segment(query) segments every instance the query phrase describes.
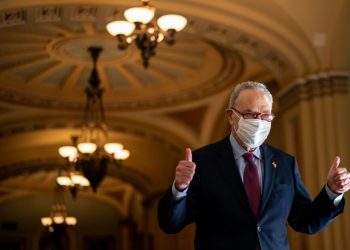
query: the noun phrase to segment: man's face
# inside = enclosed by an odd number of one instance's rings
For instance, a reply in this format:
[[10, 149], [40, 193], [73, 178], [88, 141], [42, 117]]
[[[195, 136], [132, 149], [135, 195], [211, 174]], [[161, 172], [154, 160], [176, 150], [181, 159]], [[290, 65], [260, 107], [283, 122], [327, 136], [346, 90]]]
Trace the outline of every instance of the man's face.
[[[263, 91], [255, 89], [247, 89], [242, 91], [241, 91], [236, 101], [234, 108], [241, 113], [253, 112], [262, 113], [271, 113], [272, 107], [270, 103], [268, 98]], [[236, 112], [231, 110], [227, 110], [228, 119], [231, 126], [232, 133], [237, 140], [238, 137], [236, 133], [238, 127], [238, 123], [241, 115]]]

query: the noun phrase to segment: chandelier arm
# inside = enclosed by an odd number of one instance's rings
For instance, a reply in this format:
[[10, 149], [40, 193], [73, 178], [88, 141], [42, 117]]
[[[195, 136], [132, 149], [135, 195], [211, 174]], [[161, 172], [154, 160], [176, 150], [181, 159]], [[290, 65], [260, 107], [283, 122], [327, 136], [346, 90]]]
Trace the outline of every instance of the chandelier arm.
[[124, 16], [127, 21], [113, 21], [107, 24], [106, 28], [109, 33], [117, 38], [118, 49], [123, 50], [127, 49], [132, 42], [134, 42], [140, 51], [142, 61], [144, 68], [148, 68], [150, 58], [155, 56], [157, 44], [163, 41], [168, 45], [172, 45], [175, 44], [175, 34], [183, 29], [187, 23], [187, 19], [181, 15], [173, 14], [164, 15], [158, 18], [156, 23], [154, 20], [156, 8], [149, 4], [150, 0], [140, 0], [142, 3], [141, 7], [137, 7], [129, 8], [124, 12]]
[[175, 44], [175, 37], [176, 33], [177, 33], [175, 29], [170, 29], [166, 31], [165, 40], [165, 41], [167, 44], [167, 45], [171, 46]]
[[118, 49], [123, 50], [127, 49], [129, 47], [129, 43], [127, 42], [127, 38], [130, 37], [131, 37], [131, 35], [129, 36], [128, 37], [122, 34], [117, 34], [116, 36], [118, 45]]

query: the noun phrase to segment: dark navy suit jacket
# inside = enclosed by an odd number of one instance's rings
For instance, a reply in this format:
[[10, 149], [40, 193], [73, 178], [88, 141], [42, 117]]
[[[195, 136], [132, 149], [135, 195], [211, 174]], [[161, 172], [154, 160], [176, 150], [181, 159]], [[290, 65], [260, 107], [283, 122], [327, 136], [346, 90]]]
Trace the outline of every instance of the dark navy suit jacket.
[[312, 234], [318, 232], [331, 222], [336, 216], [342, 212], [345, 204], [344, 198], [337, 208], [329, 198], [324, 187], [314, 200], [311, 199], [302, 182], [295, 158], [281, 151], [266, 144], [261, 145], [264, 160], [263, 183], [260, 216], [256, 219], [250, 207], [238, 169], [235, 162], [232, 148], [228, 137], [223, 140], [206, 146], [193, 152], [193, 160], [196, 164], [196, 172], [187, 192], [187, 196], [178, 201], [174, 201], [170, 187], [158, 204], [158, 218], [160, 227], [167, 233], [177, 233], [186, 225], [195, 221], [196, 226], [195, 243], [195, 250], [255, 250], [258, 241], [262, 250], [286, 250], [290, 248], [287, 237], [287, 222], [296, 231]]

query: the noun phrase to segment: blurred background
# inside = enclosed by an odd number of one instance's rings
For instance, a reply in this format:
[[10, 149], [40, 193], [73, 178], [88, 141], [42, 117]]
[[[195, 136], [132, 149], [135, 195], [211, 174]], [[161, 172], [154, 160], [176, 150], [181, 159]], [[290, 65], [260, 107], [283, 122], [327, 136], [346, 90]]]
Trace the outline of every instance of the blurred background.
[[[350, 166], [350, 125], [349, 72], [350, 50], [350, 0], [268, 0], [215, 0], [161, 0], [143, 1], [143, 5], [155, 15], [143, 24], [137, 23], [129, 33], [110, 35], [105, 26], [113, 20], [125, 20], [124, 10], [142, 5], [142, 0], [1, 0], [0, 8], [0, 249], [13, 250], [50, 249], [193, 250], [193, 225], [176, 235], [167, 235], [159, 229], [156, 214], [157, 201], [173, 181], [175, 165], [184, 157], [185, 147], [197, 148], [229, 135], [229, 128], [225, 113], [230, 93], [237, 83], [248, 80], [264, 82], [273, 94], [275, 99], [273, 111], [276, 116], [267, 142], [297, 156], [302, 177], [311, 195], [315, 196], [325, 183], [328, 171], [335, 156], [339, 155], [343, 166]], [[350, 250], [350, 207], [347, 203], [345, 211], [334, 223], [321, 233], [311, 236], [290, 232], [291, 249], [300, 250]], [[182, 31], [170, 26], [177, 22], [171, 19], [169, 28], [162, 28], [158, 18], [168, 14], [179, 14], [187, 19]], [[102, 49], [95, 55], [88, 47]]]

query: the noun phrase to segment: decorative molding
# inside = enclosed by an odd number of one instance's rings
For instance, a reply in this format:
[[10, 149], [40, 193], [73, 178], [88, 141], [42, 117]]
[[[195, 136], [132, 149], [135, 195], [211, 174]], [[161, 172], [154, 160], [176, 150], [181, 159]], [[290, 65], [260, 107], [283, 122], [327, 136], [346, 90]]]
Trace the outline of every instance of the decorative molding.
[[42, 108], [58, 109], [63, 110], [72, 110], [76, 111], [81, 110], [85, 107], [83, 103], [71, 102], [60, 102], [51, 98], [43, 99], [45, 98], [37, 98], [35, 99], [30, 96], [26, 96], [20, 93], [11, 90], [3, 89], [0, 88], [0, 100], [3, 101], [15, 104], [19, 104], [21, 105]]
[[[224, 61], [221, 69], [212, 77], [202, 82], [200, 88], [196, 85], [189, 87], [186, 91], [178, 92], [177, 91], [155, 97], [157, 98], [132, 99], [129, 101], [122, 101], [108, 102], [106, 95], [105, 104], [106, 111], [119, 110], [117, 111], [148, 109], [158, 107], [163, 107], [171, 105], [174, 105], [203, 98], [214, 94], [226, 88], [240, 77], [244, 69], [243, 61], [239, 54], [234, 51], [227, 49], [218, 47], [214, 44], [211, 44], [216, 51], [221, 54]], [[36, 98], [21, 93], [14, 90], [9, 90], [5, 88], [0, 88], [0, 100], [21, 105], [36, 107], [48, 109], [67, 110], [80, 110], [84, 108], [83, 100], [75, 102], [63, 101], [45, 96], [36, 96]]]
[[15, 10], [9, 10], [1, 11], [0, 14], [0, 28], [18, 25], [21, 25], [26, 24], [27, 20], [27, 14], [28, 10], [24, 9], [19, 9]]
[[[217, 23], [210, 22], [192, 16], [187, 16], [188, 20], [188, 24], [184, 31], [185, 32], [199, 34], [207, 39], [220, 44], [226, 47], [238, 50], [256, 58], [263, 63], [275, 73], [278, 77], [282, 79], [289, 75], [293, 74], [294, 70], [282, 53], [273, 48], [270, 44], [255, 37], [243, 31]], [[95, 22], [97, 26], [104, 26], [106, 22], [118, 18], [122, 18], [122, 11], [125, 7], [116, 5], [53, 5], [28, 7], [18, 10], [8, 10], [0, 11], [0, 27], [4, 27], [40, 22], [66, 21], [89, 22]], [[158, 15], [163, 14], [160, 9]], [[37, 13], [33, 15], [32, 12]]]
[[329, 73], [325, 73], [315, 74], [303, 79], [299, 79], [292, 84], [289, 85], [289, 87], [281, 91], [277, 96], [277, 97], [281, 111], [289, 108], [301, 101], [305, 101], [324, 96], [331, 95], [340, 94], [349, 95], [349, 75], [345, 73], [339, 73], [331, 72]]
[[43, 122], [43, 121], [39, 119], [31, 123], [29, 123], [19, 122], [15, 125], [8, 128], [0, 128], [0, 138], [3, 137], [11, 136], [23, 133], [32, 132], [43, 130], [52, 129], [80, 129], [81, 127], [81, 122], [75, 123], [71, 123], [67, 121], [64, 122], [60, 121]]
[[225, 26], [221, 24], [209, 23], [204, 20], [191, 18], [189, 21], [188, 27], [185, 29], [190, 33], [199, 34], [216, 43], [218, 43], [224, 46], [244, 53], [255, 58], [260, 62], [261, 62], [275, 74], [280, 80], [287, 79], [291, 76], [295, 75], [295, 70], [285, 57], [283, 56], [282, 52], [276, 50], [269, 44], [249, 34], [239, 30], [235, 30], [231, 27]]
[[[6, 165], [0, 165], [0, 181], [13, 177], [24, 174], [28, 175], [40, 171], [49, 171], [61, 169], [67, 170], [67, 165], [64, 159], [58, 157], [56, 158], [45, 158], [26, 161], [17, 162], [12, 164]], [[149, 176], [147, 176], [131, 167], [124, 165], [121, 167], [117, 167], [110, 164], [108, 167], [108, 171], [107, 175], [113, 177], [118, 178], [127, 183], [129, 183], [141, 193], [147, 195], [153, 191], [152, 181]]]
[[87, 6], [77, 6], [73, 8], [72, 17], [71, 15], [71, 20], [75, 21], [86, 22], [92, 22], [96, 21], [97, 15], [99, 9], [98, 6], [89, 6], [85, 5]]
[[[188, 25], [183, 32], [203, 36], [210, 42], [214, 49], [218, 50], [224, 60], [224, 65], [220, 71], [213, 77], [201, 83], [201, 87], [195, 86], [181, 93], [171, 93], [151, 98], [132, 98], [126, 101], [108, 101], [106, 94], [105, 105], [106, 111], [111, 111], [115, 110], [122, 111], [136, 110], [170, 106], [194, 100], [202, 99], [213, 94], [217, 93], [236, 81], [240, 77], [245, 65], [238, 51], [254, 57], [261, 62], [276, 75], [279, 79], [286, 78], [295, 73], [288, 61], [282, 54], [263, 41], [243, 31], [216, 23], [211, 23], [203, 19], [196, 18], [189, 16]], [[122, 6], [108, 5], [85, 5], [81, 6], [73, 5], [59, 5], [34, 6], [19, 10], [6, 10], [0, 11], [0, 17], [9, 16], [6, 20], [14, 19], [23, 21], [12, 21], [3, 22], [3, 26], [0, 27], [24, 24], [34, 24], [40, 22], [41, 24], [57, 22], [59, 28], [64, 30], [64, 26], [60, 27], [60, 23], [76, 21], [79, 26], [83, 25], [86, 22], [94, 22], [94, 26], [95, 32], [99, 32], [98, 27], [104, 27], [106, 20], [114, 18], [121, 15]], [[36, 107], [47, 109], [66, 110], [81, 110], [84, 105], [83, 100], [78, 98], [74, 100], [54, 98], [48, 95], [31, 96], [12, 89], [7, 89], [4, 85], [4, 88], [0, 88], [0, 100], [21, 105]], [[5, 70], [17, 65], [10, 64]], [[84, 33], [78, 32], [82, 40]], [[187, 35], [180, 32], [179, 37]], [[42, 61], [44, 59], [39, 57], [38, 61]], [[52, 37], [51, 41], [59, 38]], [[68, 28], [67, 34], [71, 32]], [[64, 38], [63, 34], [59, 35]], [[47, 46], [43, 43], [43, 47]], [[32, 63], [31, 59], [28, 63]]]
[[[62, 122], [62, 120], [46, 121], [39, 119], [32, 122], [18, 122], [15, 126], [11, 126], [7, 128], [0, 128], [0, 139], [3, 137], [8, 137], [24, 133], [33, 132], [56, 129], [81, 129], [81, 121], [77, 122], [68, 121]], [[133, 136], [142, 139], [147, 139], [155, 142], [159, 144], [163, 145], [163, 147], [168, 148], [175, 152], [182, 152], [182, 148], [178, 145], [161, 135], [154, 133], [150, 130], [146, 130], [141, 128], [130, 126], [130, 124], [126, 122], [125, 124], [111, 125], [109, 123], [109, 133], [121, 133], [125, 135]], [[67, 142], [69, 142], [69, 138], [67, 138]]]
[[59, 6], [47, 6], [43, 7], [38, 7], [36, 13], [35, 18], [35, 22], [40, 23], [50, 22], [54, 22], [61, 21], [63, 18], [63, 8]]
[[0, 177], [0, 181], [11, 177], [23, 174], [28, 174], [36, 172], [40, 170], [45, 170], [49, 171], [60, 168], [66, 169], [66, 164], [64, 159], [56, 158], [42, 158], [40, 159], [25, 161], [17, 162], [12, 164], [6, 165], [0, 165], [0, 170], [1, 174]]

